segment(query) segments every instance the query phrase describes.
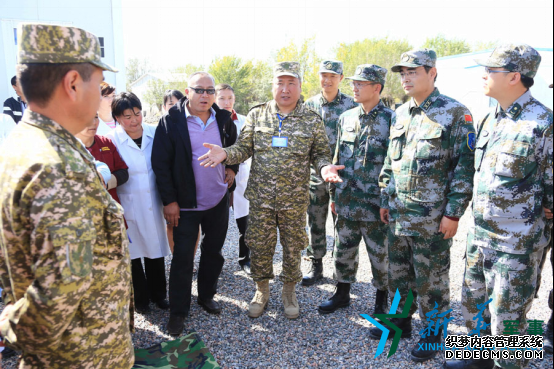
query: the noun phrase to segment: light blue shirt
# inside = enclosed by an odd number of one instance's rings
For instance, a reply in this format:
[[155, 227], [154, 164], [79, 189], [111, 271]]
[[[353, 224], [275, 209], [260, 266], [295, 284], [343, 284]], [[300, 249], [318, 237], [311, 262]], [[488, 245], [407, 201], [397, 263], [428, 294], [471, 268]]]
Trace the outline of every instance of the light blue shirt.
[[204, 132], [208, 126], [212, 123], [216, 121], [215, 115], [216, 115], [214, 108], [210, 108], [210, 112], [211, 114], [206, 123], [205, 125], [203, 121], [200, 117], [192, 115], [189, 111], [188, 106], [185, 106], [185, 113], [187, 121], [187, 122], [191, 122], [197, 124], [201, 127]]

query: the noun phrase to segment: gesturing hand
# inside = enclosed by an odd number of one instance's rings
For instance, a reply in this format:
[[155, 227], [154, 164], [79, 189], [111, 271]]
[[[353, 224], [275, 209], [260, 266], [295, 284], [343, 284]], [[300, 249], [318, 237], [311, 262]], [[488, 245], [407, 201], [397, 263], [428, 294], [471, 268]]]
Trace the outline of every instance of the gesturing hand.
[[202, 161], [200, 165], [206, 167], [215, 167], [222, 162], [227, 158], [227, 154], [220, 146], [212, 144], [205, 143], [202, 145], [210, 150], [206, 154], [198, 158], [199, 161]]
[[330, 165], [323, 167], [321, 170], [321, 175], [324, 181], [326, 182], [335, 183], [339, 183], [343, 182], [339, 175], [338, 176], [338, 171], [343, 169], [346, 167], [342, 165]]

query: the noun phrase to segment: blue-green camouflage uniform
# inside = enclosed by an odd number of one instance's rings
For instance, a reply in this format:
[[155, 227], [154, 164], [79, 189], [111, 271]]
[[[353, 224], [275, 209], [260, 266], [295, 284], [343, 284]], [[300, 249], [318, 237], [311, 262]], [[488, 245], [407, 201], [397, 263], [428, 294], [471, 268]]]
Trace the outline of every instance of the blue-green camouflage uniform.
[[375, 108], [366, 114], [362, 106], [349, 110], [340, 117], [338, 128], [338, 136], [334, 164], [346, 166], [340, 173], [343, 182], [335, 184], [334, 195], [335, 209], [337, 213], [336, 236], [334, 255], [335, 270], [334, 277], [339, 283], [355, 283], [359, 260], [359, 245], [363, 236], [370, 260], [373, 277], [373, 285], [379, 290], [387, 290], [388, 263], [386, 237], [388, 228], [380, 219], [380, 190], [378, 180], [387, 152], [389, 131], [394, 112], [380, 102]]
[[[419, 298], [419, 304], [424, 315], [432, 310], [436, 301], [440, 313], [449, 310], [449, 286], [450, 250], [452, 239], [444, 240], [444, 235], [438, 231], [443, 217], [461, 218], [471, 198], [473, 185], [474, 137], [475, 133], [471, 114], [465, 106], [435, 89], [419, 107], [413, 99], [398, 108], [392, 123], [388, 153], [379, 181], [382, 189], [382, 208], [390, 209], [389, 248], [389, 289], [392, 295], [398, 289], [402, 296], [406, 296], [411, 288]], [[403, 299], [398, 310], [403, 310]], [[412, 308], [415, 312], [415, 303]]]

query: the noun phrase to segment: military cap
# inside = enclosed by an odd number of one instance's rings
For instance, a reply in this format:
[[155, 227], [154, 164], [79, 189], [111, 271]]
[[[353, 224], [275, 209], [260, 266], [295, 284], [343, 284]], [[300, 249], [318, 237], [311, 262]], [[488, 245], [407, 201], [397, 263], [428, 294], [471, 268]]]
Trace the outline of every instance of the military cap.
[[385, 84], [387, 72], [387, 69], [376, 65], [371, 64], [359, 65], [355, 71], [355, 75], [351, 77], [347, 77], [347, 79], [358, 81], [368, 81], [382, 84], [383, 85]]
[[296, 78], [301, 79], [300, 72], [300, 64], [297, 62], [281, 62], [274, 65], [274, 77], [287, 76], [291, 76]]
[[487, 59], [475, 60], [481, 66], [493, 68], [503, 68], [512, 72], [518, 72], [525, 76], [531, 78], [535, 77], [539, 68], [542, 59], [539, 53], [533, 48], [525, 44], [503, 44], [505, 45], [498, 46]]
[[327, 60], [326, 60], [321, 63], [319, 73], [329, 73], [341, 75], [343, 74], [343, 63], [339, 61]]
[[23, 64], [48, 63], [56, 64], [79, 63], [90, 63], [106, 71], [117, 72], [117, 70], [101, 61], [101, 52], [98, 38], [93, 34], [81, 29], [74, 27], [47, 24], [27, 23], [23, 23], [18, 28], [18, 49], [19, 63]]
[[402, 54], [401, 58], [401, 62], [392, 67], [391, 70], [396, 73], [400, 72], [402, 67], [415, 68], [422, 66], [434, 67], [436, 66], [437, 56], [435, 51], [430, 49], [421, 49], [419, 50], [413, 50]]

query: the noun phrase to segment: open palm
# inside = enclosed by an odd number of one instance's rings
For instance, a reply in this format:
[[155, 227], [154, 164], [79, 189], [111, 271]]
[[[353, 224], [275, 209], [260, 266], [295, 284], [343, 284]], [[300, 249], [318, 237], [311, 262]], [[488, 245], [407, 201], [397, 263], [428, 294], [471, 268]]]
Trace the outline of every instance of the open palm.
[[227, 153], [223, 149], [223, 148], [217, 145], [205, 143], [204, 142], [203, 146], [210, 149], [206, 154], [198, 158], [199, 161], [202, 161], [200, 165], [206, 167], [215, 167], [222, 162], [227, 158]]

